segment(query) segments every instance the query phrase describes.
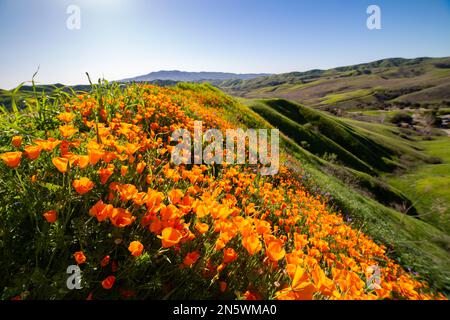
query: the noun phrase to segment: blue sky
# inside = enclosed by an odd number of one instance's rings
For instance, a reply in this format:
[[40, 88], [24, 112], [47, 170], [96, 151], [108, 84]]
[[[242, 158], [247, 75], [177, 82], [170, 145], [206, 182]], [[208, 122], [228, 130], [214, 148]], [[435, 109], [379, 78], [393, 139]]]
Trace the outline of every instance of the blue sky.
[[[144, 74], [152, 71], [176, 69], [190, 71], [265, 72], [277, 73], [308, 70], [314, 68], [327, 68], [371, 61], [387, 57], [450, 56], [450, 1], [434, 0], [421, 1], [389, 0], [384, 1], [344, 0], [102, 0], [0, 0], [0, 88], [10, 88], [23, 81], [28, 81], [39, 65], [40, 70], [37, 80], [41, 83], [63, 83], [67, 84], [86, 83], [86, 70], [95, 79], [102, 77], [113, 80]], [[381, 7], [382, 30], [368, 30], [366, 26], [367, 8], [371, 3]], [[66, 27], [67, 7], [72, 4], [78, 5], [81, 10], [81, 29], [71, 31]]]

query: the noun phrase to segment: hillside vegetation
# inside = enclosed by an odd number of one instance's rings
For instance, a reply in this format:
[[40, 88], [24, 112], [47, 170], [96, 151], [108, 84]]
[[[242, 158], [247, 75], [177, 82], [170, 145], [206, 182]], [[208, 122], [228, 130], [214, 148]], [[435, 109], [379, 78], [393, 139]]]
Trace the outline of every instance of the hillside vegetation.
[[408, 197], [414, 201], [414, 206], [422, 213], [421, 218], [427, 221], [450, 234], [450, 137], [440, 137], [433, 140], [419, 142], [425, 151], [431, 155], [441, 159], [442, 163], [421, 165], [414, 165], [401, 175], [390, 174], [387, 179], [389, 183], [405, 193]]
[[[171, 88], [143, 85], [122, 85], [103, 83], [86, 92], [61, 94], [45, 97], [38, 95], [23, 110], [5, 108], [1, 117], [0, 161], [0, 273], [11, 275], [0, 280], [3, 299], [49, 298], [112, 299], [120, 298], [195, 299], [203, 298], [252, 299], [415, 299], [444, 298], [438, 291], [447, 293], [450, 286], [448, 240], [443, 232], [420, 220], [384, 206], [348, 183], [340, 175], [359, 176], [363, 182], [374, 182], [368, 174], [391, 169], [387, 159], [379, 164], [357, 152], [364, 143], [370, 143], [395, 166], [395, 153], [381, 137], [369, 139], [357, 128], [288, 103], [258, 101], [249, 107], [207, 85], [180, 84]], [[261, 177], [251, 165], [175, 165], [170, 162], [171, 132], [178, 128], [192, 129], [193, 120], [202, 120], [205, 128], [273, 128], [274, 115], [282, 133], [282, 166], [278, 175]], [[339, 166], [330, 158], [319, 156], [295, 139], [297, 131], [310, 132], [311, 145], [316, 140], [338, 151], [347, 165]], [[66, 267], [75, 263], [82, 269], [82, 290], [68, 290]], [[327, 139], [329, 125], [335, 126], [340, 138]], [[380, 271], [380, 277], [373, 282], [375, 269]], [[318, 131], [307, 127], [307, 122], [318, 126]], [[268, 111], [278, 113], [266, 117]]]
[[356, 65], [325, 70], [313, 70], [305, 72], [295, 72], [275, 75], [245, 80], [228, 80], [213, 83], [225, 91], [236, 96], [251, 98], [283, 98], [295, 101], [307, 106], [325, 109], [335, 108], [348, 109], [376, 109], [390, 107], [419, 106], [441, 106], [450, 104], [450, 57], [444, 58], [422, 58], [410, 59], [394, 58]]

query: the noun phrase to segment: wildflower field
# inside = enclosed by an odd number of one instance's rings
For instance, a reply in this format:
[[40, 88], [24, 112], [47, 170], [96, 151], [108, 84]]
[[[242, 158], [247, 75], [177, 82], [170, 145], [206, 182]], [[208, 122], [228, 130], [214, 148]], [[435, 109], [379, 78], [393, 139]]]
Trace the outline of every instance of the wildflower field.
[[[436, 299], [445, 297], [431, 288], [420, 277], [407, 272], [386, 254], [386, 248], [346, 222], [340, 213], [333, 211], [322, 196], [309, 192], [302, 179], [301, 168], [294, 169], [282, 165], [277, 175], [261, 176], [255, 165], [175, 165], [169, 160], [176, 141], [171, 141], [171, 132], [182, 127], [191, 131], [194, 120], [201, 120], [205, 128], [224, 129], [242, 127], [243, 114], [231, 115], [229, 107], [237, 101], [208, 85], [180, 85], [168, 88], [146, 85], [118, 85], [105, 82], [94, 86], [88, 94], [59, 89], [50, 97], [36, 92], [36, 98], [29, 101], [26, 109], [18, 110], [14, 103], [11, 110], [2, 110], [0, 129], [0, 283], [1, 299]], [[71, 289], [67, 285], [67, 267], [77, 264], [81, 270], [81, 289]]]

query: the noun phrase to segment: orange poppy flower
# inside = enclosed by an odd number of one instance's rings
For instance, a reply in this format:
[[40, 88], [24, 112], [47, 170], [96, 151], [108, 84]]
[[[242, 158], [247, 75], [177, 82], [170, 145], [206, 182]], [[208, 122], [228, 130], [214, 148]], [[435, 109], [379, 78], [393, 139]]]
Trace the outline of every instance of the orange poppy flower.
[[39, 146], [40, 146], [42, 150], [50, 152], [51, 151], [62, 142], [53, 138], [49, 138], [48, 140], [44, 140], [40, 139], [34, 140], [34, 143]]
[[70, 146], [69, 142], [64, 140], [64, 142], [63, 140], [59, 147], [61, 152], [62, 157], [63, 156], [69, 153], [69, 146]]
[[81, 155], [79, 156], [78, 157], [78, 165], [80, 169], [83, 169], [87, 167], [89, 163], [89, 157], [86, 155]]
[[209, 229], [209, 225], [205, 223], [197, 222], [195, 226], [195, 229], [201, 234], [202, 234], [206, 233]]
[[162, 230], [162, 235], [157, 237], [161, 239], [162, 239], [162, 247], [165, 248], [171, 247], [179, 243], [182, 238], [182, 236], [181, 232], [171, 227], [167, 227]]
[[188, 266], [190, 266], [196, 263], [200, 256], [199, 252], [197, 251], [193, 251], [195, 252], [188, 253], [185, 257], [183, 261], [183, 265]]
[[128, 171], [128, 166], [122, 165], [121, 168], [121, 176], [124, 177]]
[[113, 206], [109, 204], [105, 204], [102, 200], [99, 200], [89, 211], [90, 216], [95, 216], [99, 222], [100, 222], [111, 216], [113, 210]]
[[216, 240], [215, 246], [215, 250], [220, 251], [218, 250], [222, 250], [225, 246], [226, 244], [224, 240], [220, 237]]
[[182, 212], [175, 206], [171, 204], [167, 206], [162, 206], [160, 210], [160, 215], [162, 220], [167, 222], [170, 221], [174, 221], [181, 217]]
[[296, 249], [299, 249], [303, 248], [307, 243], [308, 245], [308, 239], [307, 235], [303, 235], [296, 233], [294, 233], [294, 244]]
[[164, 199], [165, 198], [163, 193], [161, 192], [157, 192], [153, 190], [149, 189], [147, 193], [148, 194], [145, 201], [146, 207], [150, 210], [158, 211], [154, 209], [157, 209], [160, 205], [161, 203]]
[[118, 159], [121, 161], [125, 161], [128, 157], [128, 155], [124, 154], [125, 155], [117, 154], [116, 157]]
[[313, 298], [313, 294], [317, 291], [316, 287], [311, 283], [308, 275], [305, 269], [295, 265], [289, 264], [286, 268], [287, 273], [288, 273], [292, 280], [290, 287], [289, 287], [277, 292], [276, 295], [277, 299], [282, 300], [293, 300], [291, 299], [300, 300], [310, 300]]
[[43, 215], [47, 222], [52, 223], [56, 222], [57, 218], [57, 212], [55, 210], [52, 210], [45, 212]]
[[22, 144], [23, 138], [22, 136], [15, 136], [13, 137], [11, 142], [14, 147], [18, 148]]
[[108, 255], [106, 255], [102, 260], [100, 264], [102, 268], [106, 267], [109, 264], [110, 260], [110, 256]]
[[98, 172], [100, 176], [100, 181], [103, 186], [108, 180], [113, 173], [114, 173], [115, 167], [113, 164], [109, 164], [106, 168], [100, 168]]
[[68, 112], [66, 112], [59, 114], [57, 117], [58, 120], [68, 123], [72, 121], [75, 117], [76, 116], [72, 113]]
[[142, 174], [142, 173], [144, 170], [146, 166], [146, 163], [142, 161], [138, 163], [136, 167], [136, 171], [138, 174]]
[[202, 218], [206, 216], [209, 212], [208, 208], [206, 206], [202, 204], [203, 205], [198, 205], [195, 210], [196, 213], [198, 218]]
[[136, 257], [141, 255], [144, 248], [145, 247], [141, 244], [142, 243], [138, 241], [135, 241], [131, 242], [128, 248], [128, 250], [132, 253], [130, 254]]
[[102, 157], [102, 158], [105, 163], [109, 163], [113, 160], [117, 158], [116, 154], [112, 152], [104, 152], [103, 156]]
[[226, 248], [224, 251], [223, 263], [230, 263], [237, 259], [238, 255], [233, 248]]
[[169, 200], [170, 200], [172, 204], [176, 205], [176, 204], [180, 203], [183, 196], [183, 192], [179, 189], [172, 189], [168, 194]]
[[95, 165], [96, 164], [101, 160], [105, 153], [102, 149], [102, 147], [96, 143], [94, 142], [89, 142], [87, 146], [88, 152], [89, 162], [91, 165]]
[[12, 168], [15, 168], [19, 166], [20, 165], [20, 161], [22, 156], [22, 152], [16, 151], [18, 152], [7, 152], [0, 155], [1, 160], [8, 166]]
[[40, 146], [36, 146], [34, 145], [32, 146], [27, 146], [24, 148], [25, 154], [25, 156], [31, 160], [37, 159], [39, 156], [42, 149]]
[[88, 192], [94, 188], [94, 184], [92, 181], [85, 177], [82, 177], [82, 178], [74, 180], [72, 184], [72, 185], [78, 194], [82, 195]]
[[117, 190], [119, 192], [121, 200], [124, 202], [131, 200], [137, 195], [138, 192], [137, 187], [131, 184], [124, 184], [122, 185], [118, 185]]
[[74, 257], [77, 264], [80, 265], [85, 263], [86, 261], [86, 257], [82, 251], [78, 251], [74, 253]]
[[275, 262], [280, 260], [284, 257], [286, 253], [283, 247], [283, 243], [282, 241], [278, 239], [273, 239], [275, 240], [270, 240], [266, 246], [266, 253], [270, 260]]
[[326, 276], [324, 272], [320, 267], [317, 263], [312, 272], [312, 276], [316, 287], [321, 293], [325, 295], [330, 296], [332, 295], [335, 288], [334, 282]]
[[139, 144], [135, 144], [127, 143], [125, 147], [125, 151], [129, 156], [133, 154], [137, 151], [138, 151], [140, 147]]
[[143, 192], [137, 192], [133, 198], [133, 201], [136, 205], [140, 206], [144, 204], [147, 196], [147, 193]]
[[52, 162], [58, 170], [59, 172], [63, 173], [63, 174], [67, 172], [69, 162], [68, 158], [62, 157], [57, 157], [52, 159]]
[[103, 288], [108, 290], [112, 288], [115, 282], [116, 278], [115, 276], [109, 276], [102, 281], [102, 286]]
[[163, 228], [162, 224], [160, 219], [156, 218], [150, 223], [149, 228], [150, 231], [156, 234], [159, 234]]
[[258, 252], [262, 249], [262, 246], [258, 236], [256, 234], [252, 233], [251, 234], [242, 238], [242, 243], [243, 245], [250, 254], [253, 255]]
[[90, 164], [93, 165], [94, 165], [100, 161], [103, 155], [103, 152], [99, 150], [93, 149], [89, 150], [88, 151], [88, 155]]
[[120, 228], [127, 226], [134, 222], [136, 219], [129, 211], [122, 208], [114, 208], [110, 216], [110, 220], [113, 225]]
[[78, 132], [78, 129], [71, 125], [64, 125], [59, 127], [59, 131], [61, 135], [62, 136], [67, 139], [73, 135]]

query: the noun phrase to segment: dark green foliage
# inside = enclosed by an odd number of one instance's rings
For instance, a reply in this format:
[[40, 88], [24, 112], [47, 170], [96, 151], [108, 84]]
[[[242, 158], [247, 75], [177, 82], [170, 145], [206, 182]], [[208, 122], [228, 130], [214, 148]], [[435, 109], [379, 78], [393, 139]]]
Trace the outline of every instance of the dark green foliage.
[[323, 113], [297, 104], [283, 99], [273, 99], [269, 100], [259, 100], [249, 103], [250, 108], [256, 112], [300, 145], [305, 141], [309, 144], [308, 150], [313, 153], [321, 156], [326, 152], [336, 154], [338, 161], [352, 168], [368, 173], [375, 174], [376, 170], [387, 171], [392, 171], [395, 167], [391, 162], [384, 160], [395, 157], [395, 151], [361, 134], [354, 128], [338, 119], [327, 115]]
[[412, 124], [413, 120], [412, 116], [404, 112], [398, 112], [391, 118], [391, 122], [395, 124], [405, 123], [410, 124]]

